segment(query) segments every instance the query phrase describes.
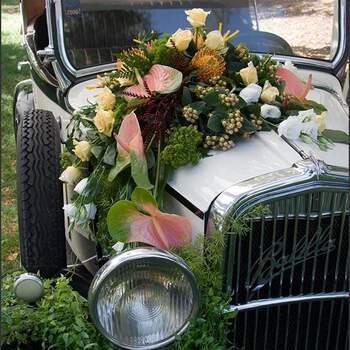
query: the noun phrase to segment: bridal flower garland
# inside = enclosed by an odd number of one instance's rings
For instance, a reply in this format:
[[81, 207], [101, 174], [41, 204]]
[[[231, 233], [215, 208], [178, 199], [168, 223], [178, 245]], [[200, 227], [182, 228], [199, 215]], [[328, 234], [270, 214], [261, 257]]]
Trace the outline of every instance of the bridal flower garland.
[[[305, 98], [311, 87], [311, 75], [305, 84], [295, 74], [295, 67], [289, 63], [282, 66], [268, 55], [261, 57], [250, 54], [244, 44], [233, 45], [228, 41], [239, 32], [224, 32], [221, 23], [217, 30], [207, 31], [205, 27], [206, 18], [211, 13], [200, 9], [193, 9], [185, 12], [192, 29], [178, 29], [175, 33], [160, 35], [154, 32], [142, 35], [134, 40], [136, 46], [119, 54], [115, 71], [99, 77], [102, 92], [98, 95], [96, 105], [89, 105], [74, 113], [68, 129], [68, 138], [62, 158], [63, 172], [60, 179], [74, 188], [74, 194], [69, 205], [63, 207], [71, 220], [71, 226], [80, 225], [91, 230], [104, 247], [109, 247], [114, 242], [142, 242], [165, 249], [186, 244], [191, 241], [191, 226], [186, 218], [162, 212], [163, 196], [166, 183], [173, 170], [189, 164], [195, 164], [211, 150], [227, 151], [235, 146], [240, 140], [252, 138], [258, 131], [274, 129], [287, 138], [316, 143], [323, 151], [331, 146], [331, 141], [322, 135], [325, 125], [326, 110], [324, 106]], [[98, 220], [94, 220], [97, 212]]]

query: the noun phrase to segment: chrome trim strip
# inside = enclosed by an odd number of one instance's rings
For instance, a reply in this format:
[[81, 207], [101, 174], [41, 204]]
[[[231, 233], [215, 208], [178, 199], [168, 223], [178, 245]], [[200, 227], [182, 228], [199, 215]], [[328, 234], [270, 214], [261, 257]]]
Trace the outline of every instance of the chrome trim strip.
[[259, 300], [242, 305], [232, 305], [225, 313], [235, 312], [246, 311], [264, 308], [273, 306], [277, 306], [285, 304], [297, 303], [317, 301], [331, 300], [340, 299], [344, 299], [349, 298], [349, 292], [338, 292], [336, 293], [329, 293], [321, 294], [305, 295], [293, 296], [277, 298]]
[[[339, 28], [339, 37], [338, 50], [332, 61], [327, 61], [294, 56], [274, 55], [273, 58], [283, 62], [292, 59], [293, 63], [317, 68], [330, 69], [334, 69], [342, 59], [346, 50], [346, 0], [340, 0], [340, 5], [338, 17], [341, 22]], [[64, 38], [62, 10], [62, 0], [45, 0], [55, 4], [56, 21], [58, 45], [59, 52], [63, 63], [65, 67], [73, 76], [77, 78], [102, 72], [115, 69], [115, 65], [114, 63], [79, 69], [74, 68], [70, 62], [67, 55], [64, 43]]]
[[237, 217], [247, 210], [253, 205], [257, 205], [263, 202], [279, 197], [283, 194], [290, 194], [308, 191], [319, 188], [324, 190], [331, 189], [343, 191], [348, 191], [348, 183], [349, 169], [340, 167], [330, 166], [321, 161], [315, 159], [311, 157], [298, 162], [289, 168], [273, 172], [244, 181], [232, 186], [220, 194], [213, 203], [210, 209], [207, 228], [210, 232], [215, 229], [224, 230], [226, 225], [226, 218], [231, 217]]

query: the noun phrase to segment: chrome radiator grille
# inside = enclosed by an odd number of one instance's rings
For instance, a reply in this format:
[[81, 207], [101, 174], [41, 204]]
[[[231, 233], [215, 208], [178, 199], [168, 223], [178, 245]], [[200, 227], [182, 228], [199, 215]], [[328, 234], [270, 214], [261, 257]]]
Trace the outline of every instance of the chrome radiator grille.
[[[250, 219], [248, 223], [252, 232], [245, 236], [238, 236], [233, 233], [227, 235], [227, 245], [225, 269], [225, 290], [233, 293], [232, 304], [241, 308], [230, 329], [228, 339], [238, 349], [279, 349], [323, 349], [346, 349], [348, 344], [347, 331], [347, 300], [339, 297], [348, 291], [348, 265], [349, 261], [348, 246], [349, 242], [348, 197], [347, 192], [314, 190], [285, 198], [278, 197], [263, 204], [268, 208], [268, 213], [263, 216]], [[272, 300], [278, 302], [273, 305]]]

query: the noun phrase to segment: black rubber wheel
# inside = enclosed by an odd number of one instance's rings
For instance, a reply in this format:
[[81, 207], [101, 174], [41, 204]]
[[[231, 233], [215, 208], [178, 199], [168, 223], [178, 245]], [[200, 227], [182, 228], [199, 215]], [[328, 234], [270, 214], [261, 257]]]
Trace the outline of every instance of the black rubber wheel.
[[19, 231], [21, 262], [27, 271], [35, 273], [39, 272], [42, 277], [53, 277], [66, 267], [66, 249], [64, 219], [63, 210], [63, 194], [62, 185], [58, 178], [60, 173], [60, 154], [61, 150], [59, 128], [52, 113], [44, 110], [33, 110], [24, 115], [18, 127], [17, 142], [17, 196]]

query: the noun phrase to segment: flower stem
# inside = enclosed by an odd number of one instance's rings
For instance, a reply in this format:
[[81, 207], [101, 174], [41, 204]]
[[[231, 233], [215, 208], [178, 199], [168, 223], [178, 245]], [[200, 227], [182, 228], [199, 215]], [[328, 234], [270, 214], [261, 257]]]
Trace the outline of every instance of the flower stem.
[[158, 186], [159, 186], [160, 168], [160, 156], [161, 144], [161, 140], [159, 140], [158, 144], [157, 161], [156, 177], [155, 182], [154, 197], [157, 198]]

